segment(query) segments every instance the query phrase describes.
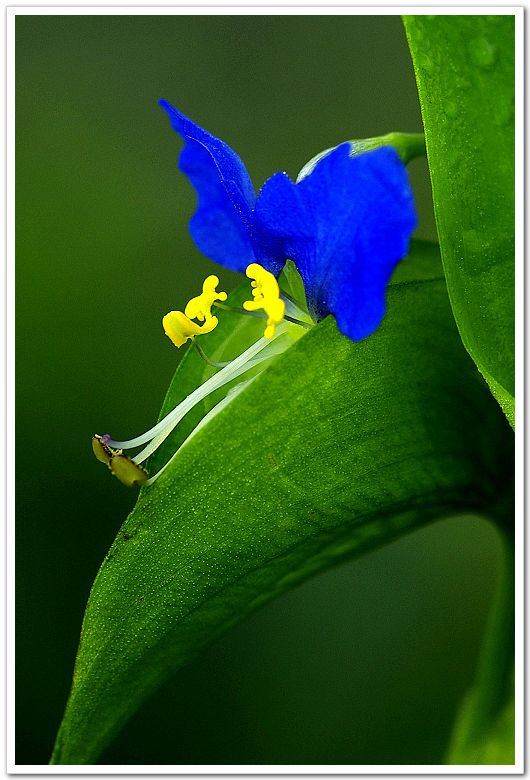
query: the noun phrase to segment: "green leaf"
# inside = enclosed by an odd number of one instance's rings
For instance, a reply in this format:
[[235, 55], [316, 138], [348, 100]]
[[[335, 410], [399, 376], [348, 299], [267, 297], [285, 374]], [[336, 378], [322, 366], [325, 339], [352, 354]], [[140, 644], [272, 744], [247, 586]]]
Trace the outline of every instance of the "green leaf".
[[[361, 343], [353, 343], [339, 333], [331, 316], [303, 336], [185, 445], [153, 487], [142, 489], [136, 507], [122, 527], [103, 564], [91, 592], [84, 621], [71, 693], [51, 763], [92, 763], [119, 728], [152, 690], [215, 638], [269, 600], [317, 572], [376, 547], [438, 517], [465, 510], [487, 511], [497, 500], [510, 466], [511, 431], [459, 340], [435, 249], [416, 243], [412, 257], [403, 262], [388, 295], [388, 313], [379, 331]], [[179, 367], [164, 406], [169, 409], [198, 384], [209, 370], [191, 349]], [[219, 352], [238, 315], [227, 315], [203, 343], [208, 354]], [[186, 426], [166, 445], [174, 449], [187, 433]], [[249, 317], [244, 328], [257, 328], [261, 322]], [[228, 343], [224, 351], [235, 351], [235, 343]]]
[[514, 16], [462, 16], [405, 16], [405, 26], [414, 65], [422, 112], [438, 233], [451, 303], [463, 342], [513, 426], [514, 416]]

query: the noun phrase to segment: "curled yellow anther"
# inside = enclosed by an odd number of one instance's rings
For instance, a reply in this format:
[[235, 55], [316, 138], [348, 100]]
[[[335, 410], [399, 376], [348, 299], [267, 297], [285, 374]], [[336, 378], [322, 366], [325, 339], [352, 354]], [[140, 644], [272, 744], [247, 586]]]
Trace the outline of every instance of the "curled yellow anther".
[[117, 451], [111, 458], [108, 465], [113, 474], [124, 484], [129, 487], [136, 485], [140, 485], [147, 481], [148, 475], [144, 468], [136, 463], [121, 451]]
[[212, 318], [211, 307], [216, 300], [224, 301], [228, 298], [226, 292], [217, 292], [215, 289], [219, 283], [218, 277], [214, 275], [210, 275], [205, 280], [203, 284], [203, 290], [200, 295], [191, 299], [185, 308], [185, 316], [192, 319], [197, 319], [200, 321], [207, 321]]
[[176, 347], [182, 346], [188, 339], [192, 339], [197, 335], [208, 333], [214, 330], [218, 323], [217, 317], [210, 315], [206, 320], [203, 325], [199, 325], [193, 321], [181, 311], [172, 311], [165, 315], [162, 320], [163, 327], [164, 331]]
[[95, 457], [100, 461], [108, 465], [112, 456], [113, 456], [114, 452], [106, 443], [104, 437], [102, 437], [97, 434], [95, 434], [92, 439], [92, 446]]
[[276, 327], [283, 319], [285, 314], [285, 303], [280, 297], [280, 290], [275, 276], [257, 263], [251, 263], [246, 270], [246, 275], [253, 280], [251, 283], [253, 288], [252, 293], [255, 298], [251, 301], [245, 301], [243, 304], [244, 309], [248, 311], [254, 311], [258, 309], [263, 309], [267, 315], [267, 324], [263, 335], [267, 338], [273, 338]]

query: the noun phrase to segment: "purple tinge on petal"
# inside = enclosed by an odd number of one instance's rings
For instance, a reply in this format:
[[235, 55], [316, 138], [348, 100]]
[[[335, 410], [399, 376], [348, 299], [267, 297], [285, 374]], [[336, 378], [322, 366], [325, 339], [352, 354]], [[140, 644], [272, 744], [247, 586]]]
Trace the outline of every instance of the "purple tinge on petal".
[[351, 158], [350, 145], [346, 142], [321, 160], [310, 174], [296, 185], [284, 174], [277, 174], [266, 182], [259, 194], [255, 212], [255, 227], [277, 241], [285, 258], [290, 258], [295, 262], [304, 281], [309, 306], [318, 319], [330, 313], [335, 314], [340, 331], [355, 341], [368, 337], [378, 326], [384, 316], [386, 288], [396, 264], [408, 254], [410, 237], [416, 225], [415, 207], [405, 167], [393, 147], [382, 147]]
[[168, 114], [173, 128], [186, 141], [179, 162], [180, 169], [190, 180], [198, 194], [198, 208], [190, 223], [190, 232], [200, 251], [216, 262], [233, 270], [242, 271], [255, 259], [250, 238], [256, 196], [250, 177], [238, 155], [224, 142], [216, 138], [190, 120], [165, 101], [159, 101]]

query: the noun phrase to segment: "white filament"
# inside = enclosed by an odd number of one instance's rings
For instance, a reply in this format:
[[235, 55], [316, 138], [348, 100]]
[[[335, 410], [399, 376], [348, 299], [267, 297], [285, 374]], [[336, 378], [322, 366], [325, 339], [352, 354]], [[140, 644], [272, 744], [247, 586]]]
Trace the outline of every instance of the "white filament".
[[185, 415], [198, 403], [212, 393], [230, 382], [253, 367], [263, 362], [273, 355], [285, 350], [291, 342], [288, 336], [279, 343], [278, 339], [286, 333], [284, 324], [277, 329], [276, 335], [271, 339], [262, 338], [241, 354], [194, 391], [150, 430], [139, 436], [127, 441], [117, 441], [109, 438], [105, 441], [110, 447], [118, 449], [129, 449], [150, 442], [149, 446], [134, 458], [135, 463], [139, 463], [146, 459], [164, 440]]
[[165, 465], [152, 477], [144, 484], [147, 486], [152, 485], [171, 463], [183, 447], [195, 436], [197, 432], [215, 417], [221, 411], [240, 393], [257, 378], [258, 374], [250, 379], [240, 383], [230, 390], [225, 397], [219, 402], [205, 415], [194, 429], [185, 440], [180, 447], [171, 457]]

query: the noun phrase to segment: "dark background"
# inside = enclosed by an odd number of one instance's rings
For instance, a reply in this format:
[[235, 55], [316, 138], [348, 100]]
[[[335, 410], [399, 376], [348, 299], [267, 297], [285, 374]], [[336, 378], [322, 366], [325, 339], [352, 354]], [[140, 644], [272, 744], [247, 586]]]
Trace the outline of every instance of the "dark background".
[[[83, 612], [93, 577], [136, 495], [119, 484], [91, 455], [90, 435], [109, 429], [126, 439], [153, 424], [179, 356], [161, 330], [160, 317], [197, 294], [204, 276], [217, 270], [193, 246], [186, 227], [195, 205], [195, 193], [175, 168], [180, 145], [157, 101], [162, 96], [231, 145], [242, 156], [257, 186], [278, 169], [294, 175], [313, 154], [347, 139], [371, 136], [394, 130], [421, 131], [421, 119], [411, 64], [399, 16], [19, 16], [16, 21], [17, 95], [17, 430], [17, 764], [46, 764], [67, 696]], [[440, 522], [377, 552], [318, 577], [272, 603], [223, 638], [146, 703], [102, 759], [105, 763], [352, 763], [440, 763], [458, 702], [470, 683], [496, 575], [498, 550], [494, 529], [475, 517]], [[419, 236], [436, 237], [426, 163], [418, 160], [410, 168], [420, 215]]]

